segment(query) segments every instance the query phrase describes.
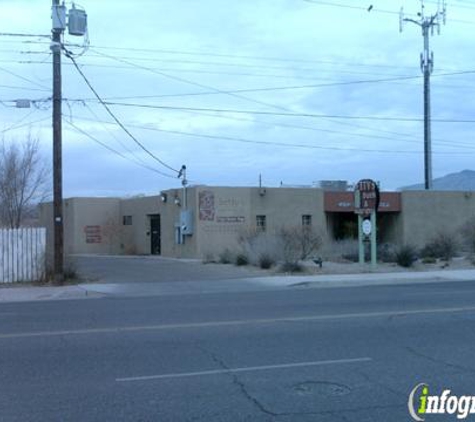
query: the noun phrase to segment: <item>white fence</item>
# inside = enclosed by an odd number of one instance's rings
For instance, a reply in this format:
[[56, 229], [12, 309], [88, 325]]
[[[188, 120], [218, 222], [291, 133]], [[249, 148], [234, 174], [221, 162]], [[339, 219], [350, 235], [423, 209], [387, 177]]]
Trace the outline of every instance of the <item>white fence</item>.
[[19, 229], [0, 229], [0, 283], [6, 283], [36, 281], [41, 279], [45, 275], [46, 228], [21, 228]]

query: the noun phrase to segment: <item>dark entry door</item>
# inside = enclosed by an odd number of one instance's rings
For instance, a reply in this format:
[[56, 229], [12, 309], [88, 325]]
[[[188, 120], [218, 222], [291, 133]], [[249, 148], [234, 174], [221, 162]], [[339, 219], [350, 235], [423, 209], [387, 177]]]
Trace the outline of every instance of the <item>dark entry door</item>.
[[160, 215], [151, 215], [150, 218], [150, 222], [151, 244], [151, 255], [161, 255], [161, 228]]

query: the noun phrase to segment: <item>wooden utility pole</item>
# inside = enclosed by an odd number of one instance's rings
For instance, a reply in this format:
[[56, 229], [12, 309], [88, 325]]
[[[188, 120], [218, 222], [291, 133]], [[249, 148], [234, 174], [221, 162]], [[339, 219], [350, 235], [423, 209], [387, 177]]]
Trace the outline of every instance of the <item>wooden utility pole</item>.
[[62, 175], [62, 91], [61, 68], [61, 38], [64, 30], [65, 20], [64, 6], [60, 6], [60, 0], [53, 0], [52, 5], [53, 23], [51, 48], [53, 57], [53, 112], [52, 116], [53, 122], [53, 165], [54, 221], [54, 279], [57, 284], [62, 284], [64, 277], [64, 233], [63, 218]]

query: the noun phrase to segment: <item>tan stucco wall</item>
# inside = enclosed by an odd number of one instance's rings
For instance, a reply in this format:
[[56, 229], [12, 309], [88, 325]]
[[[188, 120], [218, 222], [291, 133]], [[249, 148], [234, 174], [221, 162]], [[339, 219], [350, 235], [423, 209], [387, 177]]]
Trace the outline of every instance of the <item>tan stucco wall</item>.
[[[162, 202], [160, 196], [142, 197], [122, 200], [120, 206], [120, 212], [121, 218], [127, 215], [132, 216], [132, 225], [127, 226], [123, 226], [121, 242], [121, 247], [122, 253], [129, 254], [151, 254], [151, 232], [150, 217], [153, 215], [160, 215], [161, 247], [161, 255], [172, 257], [180, 257], [185, 258], [194, 256], [196, 248], [196, 235], [186, 236], [184, 244], [176, 244], [175, 237], [175, 224], [179, 222], [180, 211], [183, 209], [183, 189], [166, 190], [167, 202]], [[194, 202], [193, 193], [188, 188], [187, 192], [188, 208], [191, 208]], [[174, 197], [178, 197], [181, 205], [179, 206], [174, 203]]]
[[[195, 186], [187, 189], [187, 208], [193, 211], [193, 234], [185, 237], [185, 244], [175, 244], [175, 226], [180, 220], [180, 213], [184, 208], [183, 189], [166, 190], [167, 201], [163, 202], [159, 196], [140, 197], [128, 199], [108, 198], [73, 198], [64, 200], [65, 239], [65, 254], [87, 253], [96, 254], [151, 254], [150, 215], [160, 215], [161, 225], [161, 252], [163, 256], [186, 258], [202, 258], [209, 254], [216, 256], [226, 248], [236, 251], [240, 249], [238, 239], [241, 234], [256, 227], [256, 215], [266, 215], [266, 232], [272, 234], [284, 226], [301, 226], [303, 215], [312, 215], [312, 227], [320, 231], [325, 238], [329, 237], [324, 209], [323, 191], [315, 188], [270, 188], [228, 187]], [[475, 214], [475, 192], [445, 192], [410, 191], [401, 193], [402, 212], [387, 221], [385, 241], [423, 246], [433, 235], [443, 230], [456, 232], [469, 217]], [[39, 205], [40, 224], [47, 227], [47, 245], [49, 254], [53, 252], [52, 225], [52, 203]], [[100, 226], [100, 243], [86, 243], [85, 226]], [[123, 226], [123, 218], [127, 215], [132, 216], [132, 225]], [[175, 196], [180, 200], [181, 206], [174, 203]]]
[[[238, 241], [239, 236], [247, 231], [256, 227], [256, 215], [266, 215], [266, 233], [275, 234], [277, 230], [284, 226], [302, 226], [302, 215], [312, 215], [312, 226], [326, 236], [326, 222], [323, 210], [323, 192], [317, 189], [266, 188], [216, 187], [198, 187], [194, 189], [197, 201], [196, 207], [198, 228], [197, 233], [197, 257], [204, 257], [210, 254], [215, 256], [227, 248], [233, 251], [238, 251], [241, 247]], [[200, 194], [211, 196], [214, 206], [212, 218], [204, 213], [200, 205]]]
[[251, 205], [254, 222], [257, 215], [266, 215], [267, 224], [270, 232], [274, 232], [284, 226], [301, 226], [302, 222], [302, 215], [312, 215], [312, 227], [320, 230], [324, 235], [326, 232], [326, 220], [324, 210], [324, 199], [322, 190], [314, 188], [267, 188], [264, 195], [259, 195], [259, 189], [255, 188], [252, 192], [251, 201]]
[[460, 228], [469, 217], [475, 214], [475, 192], [413, 191], [406, 191], [402, 193], [402, 207], [401, 220], [402, 238], [405, 243], [409, 243], [419, 247], [424, 245], [433, 236], [441, 231], [448, 232], [459, 233]]
[[[65, 255], [86, 253], [95, 254], [114, 254], [119, 253], [119, 244], [116, 237], [112, 234], [120, 228], [119, 211], [119, 198], [70, 198], [63, 201], [64, 241], [64, 251]], [[47, 237], [46, 235], [48, 260], [49, 263], [53, 252], [54, 243], [53, 238], [53, 207], [52, 203], [44, 203], [39, 205], [39, 220], [41, 225], [47, 228]], [[99, 226], [100, 243], [87, 243], [87, 237], [85, 231], [86, 226]]]
[[[227, 248], [231, 250], [237, 250], [239, 247], [238, 240], [239, 234], [243, 233], [251, 222], [250, 204], [251, 188], [203, 187], [198, 187], [194, 189], [195, 207], [195, 223], [197, 239], [197, 243], [196, 256], [201, 258], [211, 254], [215, 256]], [[208, 198], [213, 204], [209, 210], [203, 202]]]

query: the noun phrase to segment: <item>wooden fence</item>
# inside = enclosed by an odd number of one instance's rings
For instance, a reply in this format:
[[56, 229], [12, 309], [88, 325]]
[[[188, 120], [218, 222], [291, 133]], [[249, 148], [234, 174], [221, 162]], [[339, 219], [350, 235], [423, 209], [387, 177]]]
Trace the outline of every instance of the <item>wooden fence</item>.
[[18, 229], [0, 229], [0, 283], [28, 282], [41, 280], [45, 276], [46, 258], [46, 228], [20, 228]]

